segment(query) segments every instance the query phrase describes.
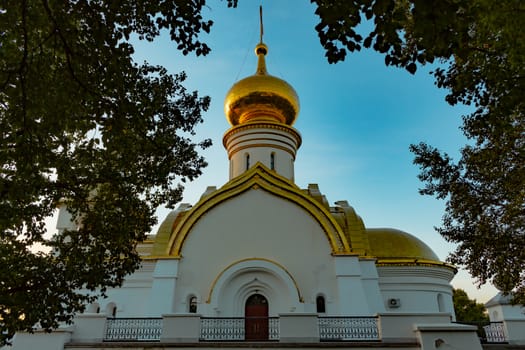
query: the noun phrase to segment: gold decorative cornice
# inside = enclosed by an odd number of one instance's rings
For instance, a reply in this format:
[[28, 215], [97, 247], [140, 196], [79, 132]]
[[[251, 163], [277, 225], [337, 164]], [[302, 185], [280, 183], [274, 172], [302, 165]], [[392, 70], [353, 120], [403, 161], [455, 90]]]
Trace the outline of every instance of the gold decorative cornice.
[[458, 271], [456, 267], [450, 264], [444, 262], [424, 259], [404, 258], [390, 258], [386, 259], [380, 258], [376, 258], [376, 266], [418, 266], [437, 267], [441, 267], [446, 268], [451, 270], [455, 273]]

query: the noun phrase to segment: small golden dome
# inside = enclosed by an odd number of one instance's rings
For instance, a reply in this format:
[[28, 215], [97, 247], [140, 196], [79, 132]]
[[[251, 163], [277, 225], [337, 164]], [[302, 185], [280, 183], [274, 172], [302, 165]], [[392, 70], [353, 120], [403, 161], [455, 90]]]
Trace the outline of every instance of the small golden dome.
[[432, 249], [423, 242], [410, 234], [399, 230], [386, 228], [379, 228], [371, 229], [369, 228], [365, 230], [367, 231], [371, 252], [369, 254], [379, 259], [390, 259], [394, 260], [398, 259], [402, 260], [411, 259], [427, 260], [428, 261], [439, 262], [439, 259]]
[[265, 57], [268, 51], [267, 46], [261, 42], [256, 46], [255, 51], [258, 57], [258, 62], [256, 74], [243, 79], [234, 84], [227, 94], [225, 100], [225, 111], [226, 117], [232, 126], [254, 121], [270, 121], [284, 123], [291, 126], [295, 121], [299, 112], [299, 99], [294, 89], [285, 81], [276, 77], [269, 75], [266, 70]]

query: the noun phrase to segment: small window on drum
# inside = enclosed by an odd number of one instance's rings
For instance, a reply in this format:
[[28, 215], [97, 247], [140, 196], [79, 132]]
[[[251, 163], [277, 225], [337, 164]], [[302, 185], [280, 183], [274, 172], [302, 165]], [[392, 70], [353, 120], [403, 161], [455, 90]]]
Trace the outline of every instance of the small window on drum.
[[249, 170], [250, 164], [250, 155], [247, 153], [245, 156], [245, 162], [246, 170]]
[[188, 306], [188, 312], [191, 313], [196, 313], [197, 311], [197, 299], [195, 296], [191, 296], [189, 299]]
[[325, 299], [324, 296], [320, 295], [319, 294], [316, 298], [316, 309], [317, 313], [325, 313], [326, 311]]
[[275, 170], [275, 154], [273, 151], [270, 156], [270, 166], [271, 170]]

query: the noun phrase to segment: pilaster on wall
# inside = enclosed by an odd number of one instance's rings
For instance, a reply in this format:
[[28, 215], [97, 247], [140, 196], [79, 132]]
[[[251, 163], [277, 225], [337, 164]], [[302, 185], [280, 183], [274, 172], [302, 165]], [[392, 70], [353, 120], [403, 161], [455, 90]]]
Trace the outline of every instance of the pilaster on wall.
[[72, 342], [102, 342], [104, 336], [106, 321], [106, 314], [100, 314], [80, 314], [75, 317], [74, 322], [75, 327], [71, 337]]
[[360, 263], [362, 274], [362, 281], [364, 290], [365, 290], [370, 313], [372, 314], [381, 313], [385, 312], [385, 304], [383, 300], [383, 297], [380, 291], [379, 282], [379, 278], [377, 270], [375, 263], [376, 259], [365, 259], [361, 258]]
[[292, 314], [279, 314], [280, 324], [280, 342], [310, 343], [319, 341], [318, 315], [315, 313], [296, 313]]
[[[336, 279], [339, 296], [339, 305], [340, 315], [351, 315], [360, 316], [371, 315], [372, 311], [368, 302], [367, 293], [379, 293], [379, 289], [376, 291], [365, 290], [365, 285], [363, 281], [363, 272], [359, 258], [356, 254], [355, 256], [335, 256], [335, 261]], [[373, 285], [367, 287], [374, 289]]]
[[179, 259], [159, 259], [156, 264], [153, 276], [153, 280], [150, 298], [150, 306], [147, 311], [149, 317], [159, 317], [163, 314], [170, 313], [175, 311], [174, 304], [174, 300], [176, 285], [178, 274], [178, 269]]
[[525, 320], [503, 320], [505, 330], [509, 344], [518, 345], [525, 345]]
[[160, 342], [173, 342], [194, 343], [199, 341], [200, 321], [201, 315], [197, 314], [163, 314], [163, 325], [161, 339], [160, 337]]

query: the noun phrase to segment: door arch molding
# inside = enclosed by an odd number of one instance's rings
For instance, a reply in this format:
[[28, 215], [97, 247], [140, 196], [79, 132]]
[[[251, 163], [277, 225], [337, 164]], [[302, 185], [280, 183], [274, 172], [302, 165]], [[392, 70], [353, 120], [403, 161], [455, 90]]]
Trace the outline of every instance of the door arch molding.
[[251, 258], [238, 261], [231, 264], [222, 271], [219, 274], [211, 285], [207, 301], [217, 314], [226, 317], [230, 316], [243, 317], [244, 313], [245, 303], [252, 294], [260, 294], [268, 300], [270, 306], [269, 313], [275, 315], [280, 312], [289, 312], [299, 307], [303, 300], [299, 289], [296, 282], [289, 272], [285, 270], [282, 266], [270, 260], [261, 258]]

